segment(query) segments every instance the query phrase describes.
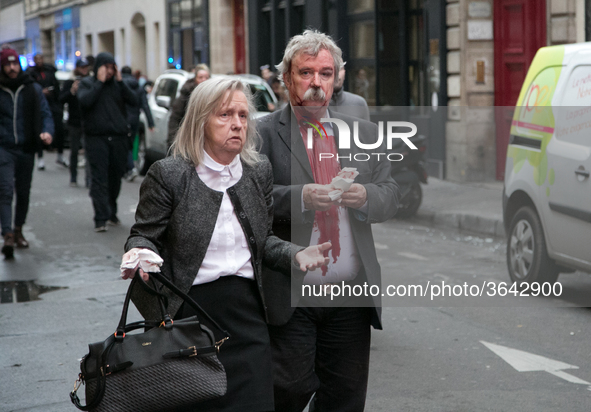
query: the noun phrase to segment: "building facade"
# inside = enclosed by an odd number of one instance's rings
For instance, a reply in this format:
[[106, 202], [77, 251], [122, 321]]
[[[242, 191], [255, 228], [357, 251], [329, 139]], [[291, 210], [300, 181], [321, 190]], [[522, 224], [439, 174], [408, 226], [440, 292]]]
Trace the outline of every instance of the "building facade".
[[[405, 116], [420, 124], [428, 139], [428, 166], [431, 174], [443, 178], [446, 154], [444, 129], [446, 120], [443, 111], [435, 110], [440, 106], [445, 106], [447, 101], [445, 3], [441, 0], [352, 0], [342, 1], [324, 0], [314, 1], [292, 0], [249, 0], [248, 4], [250, 60], [250, 73], [259, 73], [259, 67], [268, 64], [273, 66], [279, 63], [287, 41], [307, 28], [314, 28], [331, 35], [343, 51], [346, 68], [345, 89], [363, 96], [371, 107], [408, 107]], [[374, 121], [382, 120], [383, 113], [373, 108], [371, 114]]]
[[129, 66], [134, 70], [138, 70], [149, 78], [154, 79], [167, 68], [167, 51], [166, 0], [90, 0], [81, 9], [80, 15], [82, 34], [82, 55], [96, 55], [100, 52], [106, 51], [114, 55], [116, 60], [120, 67], [125, 65]]
[[447, 37], [448, 87], [449, 108], [446, 129], [446, 177], [452, 180], [464, 181], [502, 180], [504, 176], [505, 160], [513, 111], [524, 79], [537, 50], [541, 47], [589, 40], [589, 14], [591, 10], [591, 1], [585, 0], [447, 0], [446, 11]]
[[24, 24], [24, 2], [21, 0], [0, 0], [0, 44], [9, 43], [20, 54], [24, 54], [26, 47], [26, 36]]

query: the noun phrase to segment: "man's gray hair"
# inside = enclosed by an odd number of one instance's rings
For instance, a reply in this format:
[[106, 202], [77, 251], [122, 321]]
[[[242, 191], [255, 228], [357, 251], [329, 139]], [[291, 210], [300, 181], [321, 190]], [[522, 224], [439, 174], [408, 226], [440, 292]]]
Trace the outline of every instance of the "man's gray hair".
[[249, 116], [247, 123], [246, 141], [240, 154], [242, 160], [249, 165], [257, 163], [260, 159], [258, 151], [260, 144], [260, 137], [256, 131], [256, 122], [253, 116], [255, 109], [250, 88], [237, 79], [220, 76], [200, 83], [192, 92], [187, 106], [186, 114], [178, 130], [174, 141], [170, 149], [173, 156], [179, 156], [191, 162], [196, 166], [203, 162], [205, 148], [206, 130], [207, 123], [223, 105], [230, 103], [234, 92], [243, 92], [248, 102]]
[[344, 67], [341, 50], [330, 36], [316, 30], [312, 30], [308, 29], [301, 34], [292, 37], [286, 47], [283, 58], [281, 63], [276, 66], [282, 81], [285, 85], [286, 76], [289, 77], [293, 59], [300, 53], [304, 53], [313, 56], [317, 56], [321, 49], [328, 50], [333, 58], [334, 64], [335, 83], [338, 81], [339, 73], [340, 69]]

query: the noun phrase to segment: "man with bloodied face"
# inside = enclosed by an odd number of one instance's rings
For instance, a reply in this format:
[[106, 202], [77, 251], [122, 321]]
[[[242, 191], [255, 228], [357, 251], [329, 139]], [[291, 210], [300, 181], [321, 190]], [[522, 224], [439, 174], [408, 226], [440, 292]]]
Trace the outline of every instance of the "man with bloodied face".
[[[330, 37], [317, 31], [306, 30], [303, 34], [293, 37], [287, 45], [282, 62], [276, 66], [288, 91], [290, 104], [283, 109], [259, 120], [259, 132], [263, 140], [262, 151], [272, 163], [274, 178], [274, 233], [280, 237], [304, 245], [332, 242], [332, 249], [326, 253], [330, 260], [327, 266], [303, 274], [293, 271], [291, 279], [270, 270], [264, 271], [263, 284], [268, 308], [274, 367], [274, 390], [276, 411], [302, 411], [311, 399], [310, 411], [363, 411], [367, 388], [371, 326], [381, 330], [379, 297], [354, 297], [344, 296], [319, 300], [305, 294], [302, 286], [311, 285], [326, 291], [334, 285], [344, 286], [381, 285], [381, 274], [374, 247], [371, 224], [387, 220], [396, 213], [398, 189], [391, 177], [389, 162], [353, 145], [348, 149], [338, 148], [339, 129], [333, 122], [321, 120], [330, 118], [345, 122], [352, 131], [357, 121], [363, 143], [377, 142], [378, 130], [375, 124], [335, 112], [328, 108], [333, 92], [334, 83], [343, 64], [341, 51]], [[349, 188], [334, 196], [333, 178], [343, 174], [345, 168], [355, 168], [358, 173]], [[361, 153], [371, 160], [360, 162], [355, 161], [356, 155]], [[385, 152], [384, 148], [377, 148], [375, 152]]]

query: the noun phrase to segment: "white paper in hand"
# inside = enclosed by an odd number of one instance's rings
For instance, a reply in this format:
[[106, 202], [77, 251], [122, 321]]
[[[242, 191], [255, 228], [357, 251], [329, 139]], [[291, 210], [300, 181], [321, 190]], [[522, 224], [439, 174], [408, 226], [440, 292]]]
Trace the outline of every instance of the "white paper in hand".
[[126, 270], [130, 269], [134, 270], [139, 267], [145, 272], [159, 272], [163, 262], [162, 258], [154, 252], [148, 249], [142, 249], [138, 250], [132, 251], [127, 259], [121, 263], [120, 269], [122, 273]]
[[360, 173], [353, 167], [346, 167], [341, 170], [332, 180], [331, 185], [336, 189], [328, 193], [328, 195], [332, 201], [340, 199], [342, 194], [343, 193], [349, 190], [355, 179]]

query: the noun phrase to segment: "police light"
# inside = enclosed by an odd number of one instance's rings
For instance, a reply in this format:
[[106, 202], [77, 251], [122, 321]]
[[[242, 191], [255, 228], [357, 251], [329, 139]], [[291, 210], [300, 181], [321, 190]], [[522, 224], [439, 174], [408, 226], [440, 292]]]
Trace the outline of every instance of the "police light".
[[174, 61], [174, 60], [171, 56], [169, 59], [168, 57], [168, 61], [171, 65]]
[[28, 66], [28, 61], [26, 56], [21, 56], [23, 55], [19, 56], [19, 62], [21, 66], [21, 67], [24, 71]]
[[181, 65], [179, 64], [178, 64], [174, 67], [177, 67], [175, 68], [180, 70], [181, 69]]

